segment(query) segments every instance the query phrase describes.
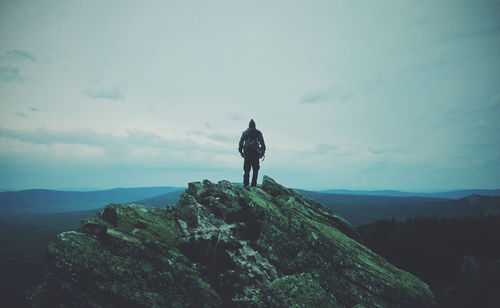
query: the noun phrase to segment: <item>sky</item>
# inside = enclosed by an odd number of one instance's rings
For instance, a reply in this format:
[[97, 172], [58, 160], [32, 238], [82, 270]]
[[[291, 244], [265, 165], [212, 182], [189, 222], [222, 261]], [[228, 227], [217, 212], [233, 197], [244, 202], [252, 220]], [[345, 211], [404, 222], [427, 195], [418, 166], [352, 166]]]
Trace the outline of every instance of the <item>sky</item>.
[[61, 189], [161, 186], [183, 186], [190, 182], [204, 180], [241, 182], [243, 161], [237, 151], [239, 138], [252, 117], [263, 134], [268, 149], [260, 171], [286, 186], [309, 189], [394, 189], [412, 191], [432, 191], [472, 188], [500, 188], [500, 1], [319, 1], [218, 1], [93, 1], [0, 1], [0, 190], [38, 188]]

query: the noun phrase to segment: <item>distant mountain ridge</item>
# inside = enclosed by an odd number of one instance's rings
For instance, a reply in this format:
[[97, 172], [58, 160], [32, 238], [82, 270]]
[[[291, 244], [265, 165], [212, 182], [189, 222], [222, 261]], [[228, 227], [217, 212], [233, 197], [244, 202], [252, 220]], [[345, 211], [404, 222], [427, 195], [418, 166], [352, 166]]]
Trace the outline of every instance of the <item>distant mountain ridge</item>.
[[137, 200], [132, 203], [134, 203], [153, 206], [156, 207], [174, 206], [176, 204], [184, 190], [176, 190], [178, 191], [174, 191], [164, 194], [163, 194], [140, 200]]
[[326, 190], [320, 190], [315, 192], [324, 193], [334, 194], [351, 195], [358, 195], [381, 196], [404, 197], [417, 197], [436, 198], [459, 199], [473, 195], [492, 196], [500, 196], [500, 189], [475, 189], [459, 190], [439, 192], [430, 193], [414, 192], [410, 192], [394, 190], [368, 190], [364, 191], [339, 189], [330, 189]]
[[[500, 194], [500, 190], [467, 190], [436, 193], [410, 193], [391, 190], [374, 191], [329, 190], [320, 192], [295, 189], [296, 191], [325, 205], [355, 225], [367, 224], [379, 220], [394, 218], [399, 221], [403, 221], [409, 218], [420, 217], [472, 217], [500, 213], [500, 197], [491, 195]], [[120, 188], [97, 191], [59, 191], [38, 189], [10, 192], [0, 192], [0, 214], [49, 213], [80, 211], [100, 208], [111, 203], [136, 203], [159, 207], [176, 204], [185, 187], [145, 187], [143, 188]], [[457, 198], [462, 195], [467, 195], [467, 197]], [[478, 196], [477, 192], [484, 194]], [[342, 194], [338, 192], [350, 192]], [[241, 184], [232, 184], [238, 186]]]
[[424, 197], [404, 197], [337, 194], [332, 194], [298, 190], [300, 193], [321, 203], [352, 223], [356, 225], [361, 225], [370, 223], [380, 220], [394, 219], [398, 221], [404, 221], [409, 218], [426, 217], [451, 218], [472, 217], [476, 217], [500, 214], [500, 196], [489, 196], [473, 195], [459, 199], [432, 198]]
[[144, 187], [142, 188], [117, 188], [108, 190], [94, 191], [62, 191], [39, 189], [18, 191], [0, 192], [0, 213], [18, 214], [25, 213], [40, 213], [44, 212], [49, 213], [78, 211], [94, 209], [102, 207], [110, 203], [125, 203], [148, 198], [178, 190], [185, 190], [181, 187]]

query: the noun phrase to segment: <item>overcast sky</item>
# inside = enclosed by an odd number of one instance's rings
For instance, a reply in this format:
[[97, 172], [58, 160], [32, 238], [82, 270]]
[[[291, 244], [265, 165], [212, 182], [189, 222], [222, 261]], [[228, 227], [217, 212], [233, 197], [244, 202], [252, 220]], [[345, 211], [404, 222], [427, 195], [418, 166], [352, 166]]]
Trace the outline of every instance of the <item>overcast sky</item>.
[[284, 185], [301, 188], [392, 189], [417, 191], [500, 187], [500, 1], [204, 1], [0, 1], [0, 189], [51, 188], [100, 188], [146, 186], [180, 186], [203, 179], [241, 181], [243, 162], [236, 149], [239, 138], [252, 117], [263, 134], [268, 148], [261, 171]]

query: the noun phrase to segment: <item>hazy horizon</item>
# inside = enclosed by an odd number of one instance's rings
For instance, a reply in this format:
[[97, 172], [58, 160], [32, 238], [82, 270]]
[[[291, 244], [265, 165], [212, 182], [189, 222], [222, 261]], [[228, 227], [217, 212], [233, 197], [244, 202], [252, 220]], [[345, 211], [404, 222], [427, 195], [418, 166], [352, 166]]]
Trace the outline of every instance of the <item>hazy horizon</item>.
[[268, 147], [259, 182], [265, 173], [285, 186], [307, 189], [394, 190], [418, 192], [466, 189], [497, 189], [500, 185], [500, 2], [490, 1], [209, 1], [0, 1], [0, 187], [22, 189], [36, 188], [185, 186], [189, 182], [204, 180], [241, 182], [243, 162], [237, 151], [238, 139], [252, 117], [263, 134]]
[[[0, 192], [11, 192], [27, 190], [48, 190], [72, 192], [91, 192], [107, 190], [120, 189], [152, 188], [167, 187], [173, 187], [181, 189], [186, 188], [188, 183], [184, 186], [167, 185], [153, 186], [145, 186], [123, 187], [100, 187], [102, 188], [94, 187], [56, 187], [48, 188], [44, 187], [22, 188], [4, 188], [0, 187]], [[500, 190], [500, 187], [488, 189], [486, 188], [469, 188], [447, 189], [440, 189], [416, 191], [391, 189], [354, 189], [323, 187], [317, 188], [289, 187], [293, 189], [300, 189], [319, 192], [331, 190], [359, 192], [375, 192], [390, 191], [406, 193], [418, 193], [426, 194], [450, 192], [456, 191], [479, 190]], [[242, 182], [231, 182], [237, 184], [242, 184]]]

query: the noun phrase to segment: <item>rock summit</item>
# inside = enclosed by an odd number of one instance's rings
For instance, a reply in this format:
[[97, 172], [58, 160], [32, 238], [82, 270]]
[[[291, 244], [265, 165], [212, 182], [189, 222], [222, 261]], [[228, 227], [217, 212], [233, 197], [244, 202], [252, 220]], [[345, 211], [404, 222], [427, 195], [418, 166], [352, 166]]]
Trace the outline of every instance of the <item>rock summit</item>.
[[336, 307], [344, 308], [399, 307], [433, 307], [435, 303], [429, 287], [416, 277], [395, 267], [363, 245], [352, 225], [320, 204], [278, 184], [269, 177], [264, 177], [262, 186], [257, 188], [243, 188], [226, 181], [215, 183], [208, 181], [190, 183], [175, 207], [157, 208], [134, 204], [110, 204], [94, 216], [83, 221], [79, 230], [61, 233], [49, 245], [47, 250], [45, 282], [27, 292], [28, 301], [35, 307]]

